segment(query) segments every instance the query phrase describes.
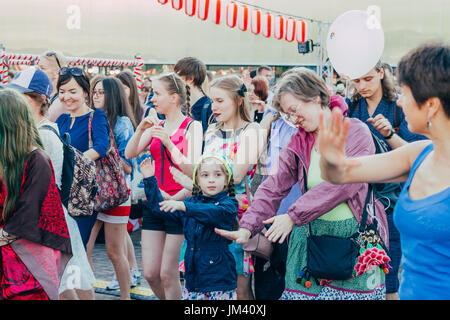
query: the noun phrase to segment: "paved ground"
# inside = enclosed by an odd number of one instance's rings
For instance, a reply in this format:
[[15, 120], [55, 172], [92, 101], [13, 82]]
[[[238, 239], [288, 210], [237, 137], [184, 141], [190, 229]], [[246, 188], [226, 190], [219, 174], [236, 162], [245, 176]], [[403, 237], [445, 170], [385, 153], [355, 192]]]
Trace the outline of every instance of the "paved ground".
[[[97, 287], [95, 296], [96, 300], [119, 300], [120, 296], [116, 296], [111, 294], [103, 294], [103, 292], [109, 292], [98, 287], [102, 287], [113, 278], [114, 274], [113, 266], [106, 253], [105, 244], [97, 242], [93, 252], [94, 273], [97, 281], [95, 286]], [[132, 291], [132, 298], [143, 299], [141, 298], [150, 299], [157, 299], [153, 295], [146, 280], [142, 278], [140, 286]], [[139, 230], [130, 234], [135, 249], [135, 253], [138, 265], [142, 275], [141, 250], [140, 240], [141, 238], [141, 231]], [[142, 294], [133, 295], [133, 292], [138, 293], [144, 293]], [[149, 292], [152, 296], [148, 296]]]

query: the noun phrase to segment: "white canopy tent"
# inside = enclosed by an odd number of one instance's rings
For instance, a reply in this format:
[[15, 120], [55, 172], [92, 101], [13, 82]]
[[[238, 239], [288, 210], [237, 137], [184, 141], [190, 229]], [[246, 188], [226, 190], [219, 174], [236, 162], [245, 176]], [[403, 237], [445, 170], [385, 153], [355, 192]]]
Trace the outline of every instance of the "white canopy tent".
[[[45, 0], [36, 1], [28, 0], [17, 0], [4, 3], [0, 15], [0, 41], [8, 52], [15, 52], [39, 54], [49, 49], [61, 51], [68, 56], [109, 58], [114, 59], [130, 59], [137, 53], [141, 54], [145, 63], [163, 63], [172, 64], [184, 56], [195, 56], [209, 64], [218, 64], [315, 65], [317, 61], [317, 48], [310, 54], [302, 55], [298, 53], [297, 43], [265, 37], [242, 31], [237, 28], [230, 28], [225, 24], [217, 25], [210, 21], [202, 21], [195, 16], [190, 18], [182, 11], [176, 11], [169, 6], [159, 4], [157, 0], [134, 0], [120, 1], [98, 0], [63, 0], [59, 1]], [[423, 42], [431, 40], [439, 40], [450, 41], [450, 0], [431, 0], [427, 1], [413, 0], [268, 0], [249, 0], [245, 2], [277, 11], [318, 20], [331, 22], [343, 12], [354, 9], [366, 10], [370, 6], [376, 5], [380, 9], [381, 21], [385, 34], [385, 46], [383, 60], [395, 65], [407, 51]], [[309, 23], [309, 34], [315, 43], [320, 43], [318, 23]], [[327, 26], [322, 32], [326, 37]]]

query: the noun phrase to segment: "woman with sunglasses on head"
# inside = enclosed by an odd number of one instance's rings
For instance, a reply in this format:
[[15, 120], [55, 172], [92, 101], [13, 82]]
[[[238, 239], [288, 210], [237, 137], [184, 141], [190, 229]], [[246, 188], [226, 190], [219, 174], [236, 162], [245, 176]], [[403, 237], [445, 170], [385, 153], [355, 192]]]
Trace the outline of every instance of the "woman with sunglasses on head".
[[[182, 112], [182, 107], [186, 101], [186, 86], [183, 80], [173, 72], [161, 76], [153, 80], [154, 95], [152, 101], [155, 106], [156, 112], [165, 116], [165, 121], [160, 121], [153, 112], [141, 122], [127, 146], [125, 153], [128, 159], [134, 158], [145, 150], [149, 150], [151, 156], [155, 162], [155, 175], [164, 200], [182, 200], [191, 193], [173, 180], [169, 167], [179, 168], [191, 177], [193, 173], [193, 165], [201, 155], [202, 137], [202, 131], [201, 124], [186, 116]], [[142, 259], [144, 275], [158, 299], [181, 300], [182, 292], [178, 268], [181, 247], [184, 239], [182, 226], [180, 222], [166, 221], [157, 217], [147, 210], [144, 210], [142, 226]]]
[[48, 112], [48, 118], [51, 122], [55, 122], [58, 117], [63, 113], [67, 111], [61, 103], [58, 98], [58, 93], [56, 87], [57, 87], [58, 73], [61, 68], [67, 66], [68, 62], [64, 55], [60, 52], [51, 50], [44, 53], [39, 57], [38, 67], [47, 74], [51, 81], [53, 88], [50, 100], [50, 104]]
[[[61, 136], [69, 132], [71, 140], [71, 145], [84, 153], [85, 156], [94, 161], [105, 156], [110, 144], [109, 125], [104, 111], [100, 109], [93, 110], [89, 108], [90, 84], [88, 78], [82, 69], [78, 68], [71, 68], [63, 67], [59, 72], [59, 77], [57, 83], [57, 87], [60, 101], [67, 112], [60, 115], [56, 121]], [[87, 243], [93, 226], [96, 220], [96, 213], [87, 218], [77, 220], [84, 247]], [[89, 146], [89, 121], [91, 112], [93, 113], [92, 124], [92, 137], [93, 145], [91, 149]]]
[[[289, 237], [284, 291], [281, 298], [291, 300], [306, 299], [385, 299], [384, 273], [378, 267], [347, 280], [335, 280], [330, 283], [323, 279], [309, 278], [306, 268], [308, 255], [307, 248], [309, 230], [313, 231], [312, 235], [324, 235], [342, 238], [347, 238], [358, 231], [369, 186], [365, 183], [338, 186], [322, 180], [320, 174], [318, 146], [319, 124], [319, 115], [322, 111], [326, 116], [326, 122], [331, 120], [331, 108], [347, 109], [346, 104], [331, 105], [329, 92], [324, 81], [311, 70], [303, 68], [287, 74], [278, 82], [273, 105], [281, 112], [288, 115], [289, 120], [300, 127], [292, 137], [288, 145], [282, 149], [271, 175], [259, 186], [251, 206], [240, 222], [240, 230], [233, 232], [218, 230], [220, 234], [239, 243], [245, 243], [264, 228], [265, 224], [272, 224], [265, 235], [269, 241], [282, 243]], [[369, 155], [376, 151], [368, 128], [357, 119], [352, 119], [348, 138], [346, 142], [346, 153], [353, 155]], [[291, 205], [285, 214], [277, 214], [281, 201], [288, 195], [293, 185], [300, 183], [302, 195], [296, 202]], [[376, 214], [381, 238], [388, 244], [387, 221], [383, 205], [376, 201]]]

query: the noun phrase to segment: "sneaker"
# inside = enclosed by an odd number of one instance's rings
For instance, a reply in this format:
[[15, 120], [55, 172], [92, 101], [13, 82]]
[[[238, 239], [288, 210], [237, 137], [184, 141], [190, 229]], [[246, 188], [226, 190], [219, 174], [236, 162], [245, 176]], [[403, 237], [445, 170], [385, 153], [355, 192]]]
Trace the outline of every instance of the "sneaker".
[[141, 272], [138, 272], [140, 271], [134, 269], [130, 269], [130, 276], [131, 274], [130, 285], [131, 287], [135, 287], [139, 285], [140, 285], [141, 281]]
[[106, 287], [107, 290], [115, 290], [120, 289], [120, 288], [119, 284], [115, 275], [114, 276], [113, 280], [108, 283]]

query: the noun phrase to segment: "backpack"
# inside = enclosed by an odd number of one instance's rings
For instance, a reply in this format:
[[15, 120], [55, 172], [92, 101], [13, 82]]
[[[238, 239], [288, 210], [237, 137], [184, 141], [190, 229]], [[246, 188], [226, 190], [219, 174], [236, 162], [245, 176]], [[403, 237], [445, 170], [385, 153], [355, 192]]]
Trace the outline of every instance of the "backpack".
[[254, 257], [255, 260], [254, 265], [255, 270], [254, 275], [254, 291], [256, 300], [279, 300], [285, 288], [286, 263], [288, 250], [288, 241], [287, 239], [281, 244], [272, 242], [273, 250], [269, 261], [259, 257]]
[[75, 218], [80, 218], [92, 216], [94, 210], [95, 200], [98, 188], [96, 180], [96, 169], [95, 162], [86, 157], [82, 152], [71, 146], [70, 141], [70, 135], [66, 132], [62, 139], [57, 131], [52, 127], [44, 124], [43, 128], [53, 132], [63, 144], [63, 158], [62, 179], [61, 188], [58, 188], [63, 205], [67, 208], [69, 215]]
[[[402, 183], [371, 183], [372, 186], [377, 199], [382, 202], [385, 208], [386, 214], [392, 214], [402, 188]], [[376, 154], [388, 152], [389, 148], [385, 141], [381, 139], [370, 131], [372, 136], [373, 141], [375, 145], [376, 150]], [[396, 104], [394, 111], [394, 124], [393, 126], [396, 133], [397, 133], [401, 122], [400, 113], [401, 112], [400, 108]], [[360, 103], [358, 103], [349, 107], [348, 117], [351, 117], [354, 112]]]

